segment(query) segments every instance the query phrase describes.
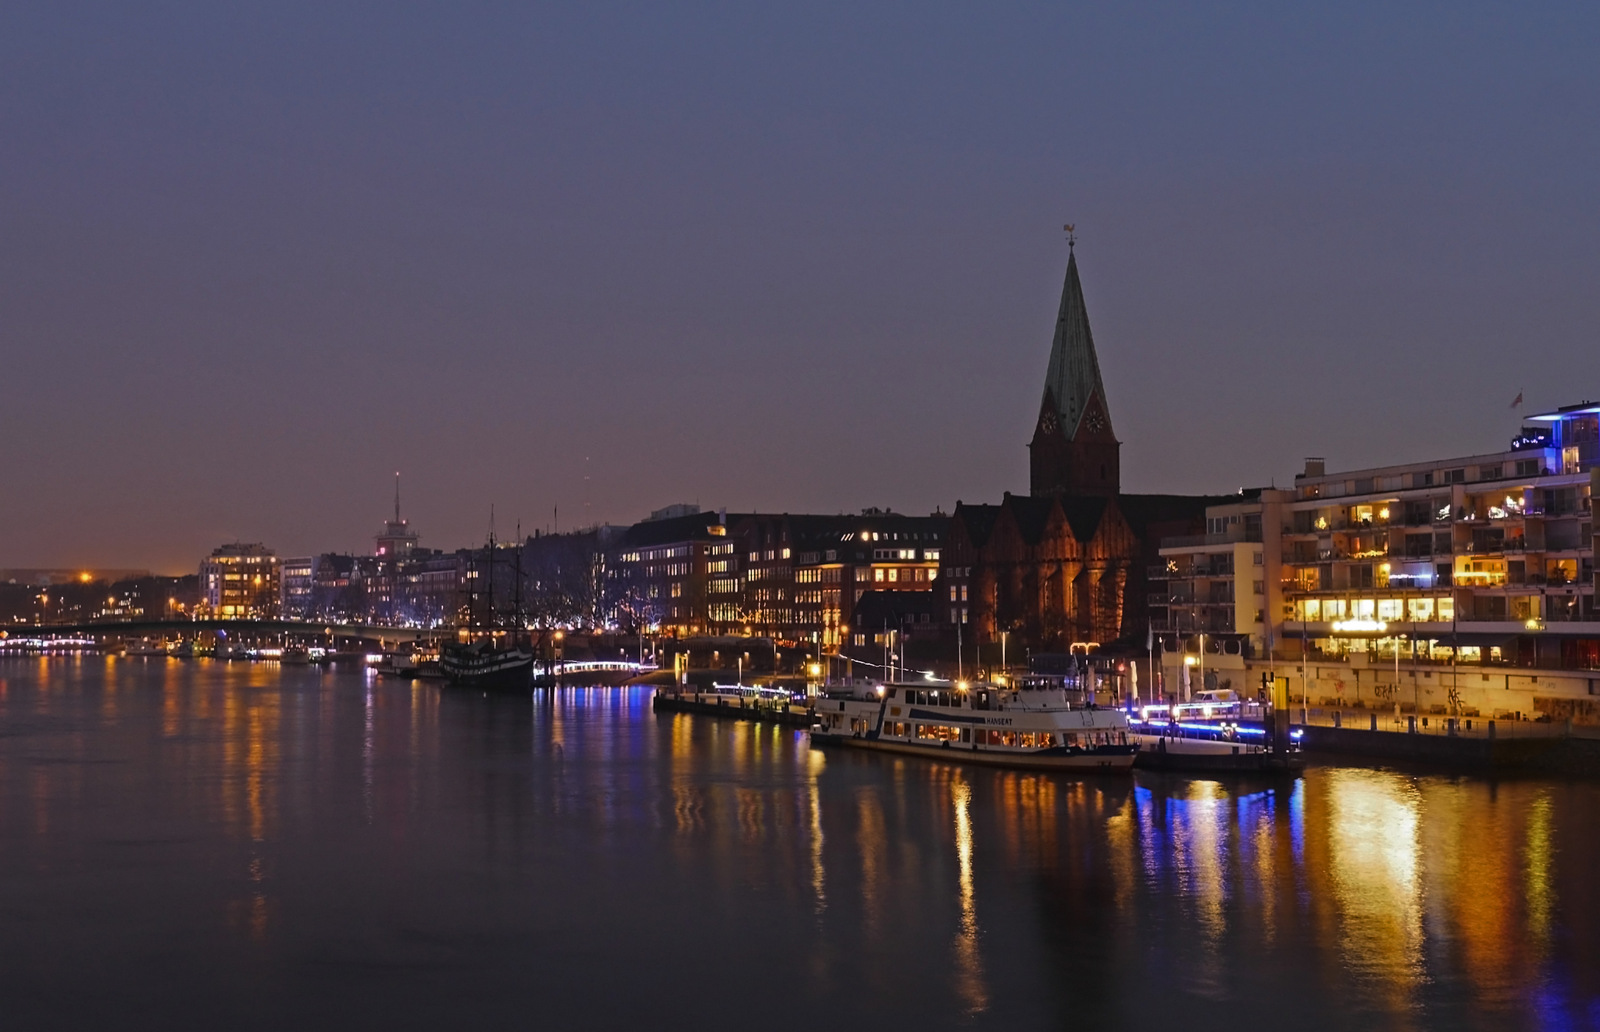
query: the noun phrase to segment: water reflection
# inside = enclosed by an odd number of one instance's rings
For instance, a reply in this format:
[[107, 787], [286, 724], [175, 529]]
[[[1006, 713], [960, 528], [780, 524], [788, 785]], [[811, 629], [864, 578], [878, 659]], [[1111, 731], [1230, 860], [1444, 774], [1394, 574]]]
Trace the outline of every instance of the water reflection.
[[[1594, 1028], [1600, 980], [1588, 959], [1600, 945], [1600, 895], [1591, 888], [1600, 787], [1529, 780], [1498, 783], [1329, 767], [1283, 783], [1152, 777], [1075, 778], [973, 769], [851, 752], [814, 752], [794, 730], [650, 712], [645, 691], [569, 688], [531, 700], [494, 699], [333, 671], [171, 661], [138, 664], [92, 659], [0, 660], [0, 929], [0, 993], [22, 1016], [87, 1027], [107, 1023], [124, 1008], [191, 1024], [201, 983], [211, 1024], [301, 1025], [351, 1007], [392, 1027], [524, 1026], [531, 1007], [553, 1024], [734, 1027], [784, 1001], [780, 1025], [1138, 1028], [1294, 1022], [1304, 1028]], [[90, 970], [105, 983], [99, 995], [76, 992], [73, 972]], [[716, 993], [686, 989], [710, 972]]]
[[972, 794], [963, 772], [957, 771], [951, 781], [951, 797], [954, 811], [955, 839], [958, 869], [960, 927], [955, 939], [956, 985], [966, 1013], [970, 1015], [986, 1010], [988, 997], [978, 945], [978, 930], [973, 862], [974, 848], [972, 819], [969, 811]]
[[1328, 773], [1327, 819], [1328, 906], [1333, 907], [1341, 958], [1363, 989], [1378, 992], [1391, 1009], [1407, 1009], [1422, 972], [1422, 903], [1420, 870], [1419, 799], [1415, 787], [1387, 774], [1343, 769]]

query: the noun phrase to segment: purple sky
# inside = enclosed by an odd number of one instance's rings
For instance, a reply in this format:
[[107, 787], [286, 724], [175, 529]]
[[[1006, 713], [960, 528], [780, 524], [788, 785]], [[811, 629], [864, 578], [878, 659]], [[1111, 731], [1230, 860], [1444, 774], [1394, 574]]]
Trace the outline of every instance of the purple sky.
[[407, 514], [434, 547], [479, 541], [494, 503], [501, 527], [633, 520], [666, 503], [828, 513], [878, 504], [913, 513], [1027, 489], [1026, 459], [1066, 257], [1060, 224], [1078, 224], [1080, 264], [1129, 490], [1202, 492], [1290, 479], [1307, 453], [1340, 468], [1499, 449], [1519, 423], [1507, 406], [1520, 388], [1533, 409], [1599, 397], [1600, 11], [1594, 4], [1250, 5], [769, 5], [298, 4], [274, 3], [0, 5], [0, 436], [8, 460], [0, 493], [0, 566], [137, 565], [182, 572], [223, 540], [262, 540], [284, 553], [368, 548], [402, 469]]

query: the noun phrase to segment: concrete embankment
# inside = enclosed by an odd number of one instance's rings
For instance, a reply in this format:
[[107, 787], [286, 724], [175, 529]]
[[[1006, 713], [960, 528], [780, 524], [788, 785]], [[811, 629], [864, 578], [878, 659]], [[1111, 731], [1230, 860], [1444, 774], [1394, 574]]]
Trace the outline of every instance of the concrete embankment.
[[1518, 770], [1600, 776], [1600, 738], [1558, 733], [1536, 736], [1440, 735], [1313, 725], [1306, 727], [1303, 745], [1310, 757], [1322, 761], [1338, 758], [1380, 759], [1420, 764], [1451, 771]]

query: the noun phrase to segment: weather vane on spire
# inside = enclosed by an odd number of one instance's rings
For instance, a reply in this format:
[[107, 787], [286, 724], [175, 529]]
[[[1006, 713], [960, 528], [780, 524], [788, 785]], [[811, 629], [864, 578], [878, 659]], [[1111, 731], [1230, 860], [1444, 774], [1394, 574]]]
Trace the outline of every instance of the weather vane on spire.
[[1064, 230], [1066, 233], [1070, 251], [1074, 248], [1075, 242], [1075, 224], [1064, 224]]

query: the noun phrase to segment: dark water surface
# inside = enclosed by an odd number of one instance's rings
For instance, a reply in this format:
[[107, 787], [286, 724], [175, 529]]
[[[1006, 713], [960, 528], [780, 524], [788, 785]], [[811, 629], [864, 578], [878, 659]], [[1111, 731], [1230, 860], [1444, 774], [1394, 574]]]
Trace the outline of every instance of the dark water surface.
[[1600, 1028], [1600, 785], [1433, 777], [1326, 767], [1285, 782], [1002, 773], [851, 753], [816, 753], [797, 732], [701, 717], [652, 715], [645, 690], [569, 689], [537, 703], [441, 693], [438, 687], [307, 668], [91, 657], [0, 659], [0, 1029], [40, 1028], [805, 1028], [890, 1030], [917, 1026], [1088, 1029]]

